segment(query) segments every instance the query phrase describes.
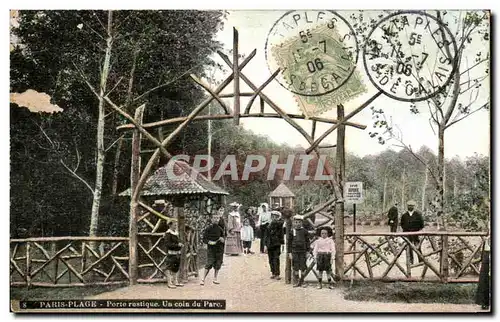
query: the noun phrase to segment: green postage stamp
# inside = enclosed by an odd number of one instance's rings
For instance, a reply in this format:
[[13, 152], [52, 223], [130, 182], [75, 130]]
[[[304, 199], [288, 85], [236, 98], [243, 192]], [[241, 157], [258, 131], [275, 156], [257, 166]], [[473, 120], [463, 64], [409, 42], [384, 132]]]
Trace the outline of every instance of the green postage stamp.
[[271, 51], [277, 63], [290, 90], [295, 93], [295, 98], [300, 108], [306, 117], [318, 116], [338, 105], [346, 102], [365, 92], [366, 88], [362, 82], [360, 74], [355, 69], [356, 65], [354, 48], [345, 45], [344, 41], [346, 37], [341, 37], [334, 26], [327, 24], [322, 24], [315, 28], [302, 31], [295, 37], [290, 38], [278, 46], [271, 47]]

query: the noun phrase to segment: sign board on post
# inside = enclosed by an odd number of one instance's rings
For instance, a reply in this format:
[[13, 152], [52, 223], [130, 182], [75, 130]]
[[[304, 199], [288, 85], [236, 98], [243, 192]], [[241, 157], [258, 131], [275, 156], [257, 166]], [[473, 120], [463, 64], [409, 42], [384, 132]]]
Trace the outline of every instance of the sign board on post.
[[362, 203], [363, 201], [363, 182], [346, 182], [344, 186], [344, 199], [346, 202], [355, 203]]
[[[356, 203], [363, 203], [363, 182], [346, 182], [344, 186], [344, 199], [346, 202], [353, 203], [353, 232], [356, 232]], [[354, 253], [356, 250], [356, 242], [354, 245]], [[355, 261], [355, 253], [353, 255], [353, 261]], [[354, 270], [354, 276], [356, 276], [356, 270]]]

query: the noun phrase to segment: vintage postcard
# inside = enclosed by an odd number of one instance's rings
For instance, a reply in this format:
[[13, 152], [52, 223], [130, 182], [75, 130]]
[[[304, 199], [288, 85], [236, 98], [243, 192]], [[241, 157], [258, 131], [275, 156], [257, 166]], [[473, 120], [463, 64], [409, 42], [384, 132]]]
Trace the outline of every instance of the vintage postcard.
[[309, 313], [408, 312], [491, 313], [490, 252], [490, 139], [491, 10], [328, 10], [10, 10], [10, 309], [16, 313], [159, 313]]

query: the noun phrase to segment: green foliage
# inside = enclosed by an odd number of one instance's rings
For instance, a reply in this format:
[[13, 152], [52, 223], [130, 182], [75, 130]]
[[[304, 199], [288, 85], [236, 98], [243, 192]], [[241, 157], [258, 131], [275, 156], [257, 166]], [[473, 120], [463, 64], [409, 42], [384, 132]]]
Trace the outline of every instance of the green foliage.
[[490, 205], [489, 192], [489, 160], [485, 157], [480, 157], [476, 155], [467, 159], [465, 163], [468, 171], [468, 178], [466, 186], [461, 191], [452, 201], [450, 206], [451, 218], [455, 221], [461, 224], [464, 229], [471, 231], [489, 231], [490, 214], [489, 203]]
[[[11, 234], [14, 238], [21, 231], [30, 235], [85, 235], [88, 227], [92, 197], [91, 191], [61, 164], [65, 164], [92, 187], [95, 174], [97, 99], [85, 84], [76, 68], [83, 70], [85, 76], [94, 87], [98, 87], [105, 43], [107, 12], [86, 10], [74, 11], [30, 11], [20, 10], [19, 27], [13, 30], [20, 44], [11, 53], [10, 92], [22, 92], [30, 88], [51, 95], [52, 102], [62, 107], [65, 112], [52, 116], [30, 114], [25, 109], [11, 107]], [[219, 11], [115, 11], [112, 32], [114, 39], [111, 57], [111, 69], [108, 83], [109, 97], [118, 105], [125, 104], [129, 96], [129, 81], [134, 60], [136, 65], [130, 94], [131, 102], [127, 109], [132, 115], [135, 107], [146, 102], [145, 122], [188, 114], [205, 94], [187, 77], [180, 77], [188, 72], [203, 76], [206, 67], [215, 64], [210, 58], [212, 52], [222, 45], [213, 38], [221, 28], [224, 13]], [[115, 131], [116, 126], [124, 123], [124, 119], [107, 109], [105, 133], [105, 148], [108, 148], [105, 161], [103, 199], [113, 199], [111, 192], [116, 145], [112, 146], [121, 134]], [[130, 141], [125, 140], [118, 166], [118, 192], [129, 187]], [[192, 137], [205, 137], [204, 123], [198, 125], [190, 127], [169, 147], [173, 151], [183, 150]], [[103, 210], [106, 219], [116, 215], [104, 205]], [[102, 233], [107, 234], [123, 228], [121, 223]], [[169, 84], [149, 92], [160, 84]]]
[[[437, 220], [429, 211], [429, 204], [436, 192], [436, 187], [429, 176], [426, 188], [426, 196], [424, 205], [421, 204], [425, 177], [425, 166], [408, 151], [403, 149], [398, 152], [387, 150], [377, 155], [372, 155], [361, 157], [351, 154], [346, 154], [346, 181], [364, 181], [364, 202], [357, 205], [357, 212], [359, 220], [385, 220], [389, 207], [398, 200], [400, 212], [406, 209], [406, 205], [402, 204], [402, 194], [403, 184], [402, 177], [404, 171], [404, 201], [414, 199], [417, 203], [417, 208], [422, 211], [427, 222]], [[445, 213], [450, 215], [450, 220], [461, 224], [464, 229], [485, 231], [489, 217], [489, 157], [477, 155], [463, 160], [457, 157], [445, 162], [446, 172], [446, 204]], [[436, 171], [437, 165], [437, 156], [427, 147], [423, 146], [415, 154], [420, 158], [426, 160], [432, 171]], [[386, 190], [386, 204], [383, 208], [384, 181], [387, 181]], [[313, 195], [317, 194], [316, 190], [306, 189]], [[349, 206], [346, 211], [351, 211]]]
[[426, 283], [404, 283], [398, 282], [394, 283], [372, 282], [355, 282], [351, 288], [346, 289], [345, 300], [362, 301], [392, 302], [415, 303], [442, 303], [465, 304], [473, 304], [475, 292], [477, 287], [476, 284], [448, 284]]

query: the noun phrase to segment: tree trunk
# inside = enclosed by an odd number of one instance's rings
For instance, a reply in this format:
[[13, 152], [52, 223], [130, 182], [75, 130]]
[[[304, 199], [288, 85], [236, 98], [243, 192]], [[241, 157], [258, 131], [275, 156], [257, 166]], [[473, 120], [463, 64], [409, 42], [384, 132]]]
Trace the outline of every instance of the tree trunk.
[[186, 282], [188, 277], [188, 271], [187, 273], [188, 267], [185, 265], [187, 264], [186, 237], [185, 229], [186, 227], [185, 223], [184, 204], [184, 200], [183, 198], [180, 200], [176, 200], [174, 204], [175, 208], [174, 209], [176, 219], [177, 217], [179, 236], [179, 242], [184, 245], [181, 250], [181, 258], [179, 270], [179, 278], [184, 282]]
[[[137, 283], [138, 273], [138, 258], [137, 254], [138, 236], [137, 220], [139, 213], [138, 205], [136, 201], [131, 199], [129, 222], [129, 282], [131, 286]], [[140, 152], [141, 148], [141, 134], [138, 130], [134, 130], [132, 141], [131, 173], [130, 177], [131, 191], [131, 196], [133, 196], [140, 178], [141, 160]], [[142, 105], [136, 109], [134, 117], [138, 124], [142, 124], [145, 105]]]
[[[335, 245], [336, 249], [335, 258], [335, 271], [336, 275], [339, 279], [343, 279], [344, 275], [344, 203], [336, 204], [335, 223]], [[336, 168], [335, 166], [337, 181], [340, 186], [340, 192], [343, 198], [343, 192], [345, 173], [345, 125], [340, 125], [337, 130], [336, 162]], [[337, 105], [337, 118], [340, 122], [344, 117], [344, 107], [341, 105]]]
[[386, 210], [386, 206], [387, 186], [388, 180], [386, 175], [384, 181], [383, 198], [382, 205], [382, 209], [381, 213], [383, 214]]
[[[209, 158], [207, 161], [209, 162], [208, 167], [209, 169], [207, 173], [207, 177], [210, 182], [212, 177], [211, 175], [212, 167], [212, 166], [210, 158], [212, 154], [212, 125], [211, 120], [208, 120], [207, 128], [208, 136], [208, 143], [207, 150]], [[211, 104], [209, 104], [207, 108], [208, 108], [208, 115], [211, 115]]]
[[401, 204], [404, 210], [405, 208], [405, 172], [406, 168], [404, 166], [401, 178]]
[[436, 212], [439, 217], [438, 219], [441, 223], [443, 230], [446, 230], [446, 222], [443, 209], [444, 207], [444, 143], [445, 126], [440, 125], [438, 131], [439, 144], [438, 153], [438, 176], [437, 193], [436, 208]]
[[104, 98], [109, 71], [112, 45], [112, 13], [111, 9], [108, 13], [108, 36], [106, 42], [106, 46], [105, 57], [102, 70], [100, 84], [100, 93], [98, 109], [97, 140], [97, 154], [96, 177], [93, 200], [89, 233], [90, 236], [96, 236], [98, 229], [99, 209], [101, 197], [105, 154], [104, 143], [104, 132], [105, 120], [104, 105], [105, 101]]
[[426, 190], [428, 183], [428, 170], [429, 169], [425, 168], [425, 176], [424, 183], [422, 189], [421, 209], [424, 213], [425, 215], [425, 206], [426, 194]]
[[123, 134], [119, 139], [117, 146], [117, 148], [115, 153], [115, 157], [113, 171], [112, 193], [113, 196], [116, 196], [118, 191], [118, 185], [119, 165], [120, 157], [124, 139]]
[[[132, 98], [132, 92], [134, 80], [134, 73], [135, 73], [137, 57], [139, 52], [139, 48], [138, 45], [134, 51], [133, 63], [131, 68], [128, 87], [126, 101], [125, 106], [125, 110], [130, 114], [132, 110], [131, 106]], [[119, 171], [119, 164], [121, 152], [122, 149], [124, 136], [122, 135], [119, 140], [116, 151], [115, 156], [113, 172], [112, 193], [113, 196], [116, 196], [117, 192], [118, 177]], [[117, 113], [112, 114], [116, 115]]]
[[454, 201], [457, 197], [458, 191], [457, 181], [457, 177], [455, 174], [453, 184], [453, 195]]
[[[222, 141], [219, 146], [219, 167], [220, 165], [224, 159], [224, 154], [223, 150]], [[225, 175], [224, 175], [221, 176], [222, 184], [223, 189], [226, 189]], [[266, 183], [269, 184], [269, 182]], [[224, 198], [225, 200], [225, 195]]]
[[446, 185], [446, 163], [444, 160], [443, 165], [443, 209], [446, 202], [446, 194], [447, 190]]

